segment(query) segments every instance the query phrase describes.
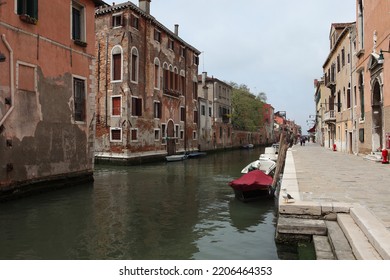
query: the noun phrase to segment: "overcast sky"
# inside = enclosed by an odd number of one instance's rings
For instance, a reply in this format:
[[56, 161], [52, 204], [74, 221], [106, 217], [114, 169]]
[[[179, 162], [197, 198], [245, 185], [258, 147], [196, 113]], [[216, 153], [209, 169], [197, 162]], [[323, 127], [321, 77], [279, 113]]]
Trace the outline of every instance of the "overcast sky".
[[[265, 92], [269, 103], [278, 111], [287, 111], [287, 117], [302, 126], [303, 134], [313, 123], [306, 124], [310, 114], [315, 114], [314, 95], [314, 79], [322, 77], [322, 66], [329, 52], [329, 34], [331, 23], [352, 22], [356, 21], [355, 10], [355, 0], [193, 0], [152, 0], [150, 8], [152, 16], [169, 29], [174, 31], [174, 25], [179, 23], [179, 37], [197, 49], [201, 52], [199, 72], [207, 72], [209, 76], [213, 76], [223, 81], [247, 85], [254, 94]], [[115, 1], [116, 5], [128, 1]], [[134, 4], [138, 5], [138, 0], [132, 0]]]

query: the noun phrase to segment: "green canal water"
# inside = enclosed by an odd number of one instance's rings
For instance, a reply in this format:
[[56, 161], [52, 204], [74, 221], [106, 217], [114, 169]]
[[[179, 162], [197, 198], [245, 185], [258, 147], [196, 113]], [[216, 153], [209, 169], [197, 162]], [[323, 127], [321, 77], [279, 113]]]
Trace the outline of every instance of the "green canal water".
[[97, 165], [93, 184], [79, 185], [0, 204], [0, 259], [71, 259], [78, 260], [83, 259], [192, 260], [219, 260], [223, 259], [256, 260], [298, 259], [296, 248], [287, 247], [276, 245], [274, 239], [276, 220], [276, 201], [269, 199], [246, 203], [236, 200], [228, 182], [240, 176], [241, 169], [250, 162], [256, 160], [263, 151], [263, 147], [250, 150], [238, 150], [209, 154], [204, 157], [178, 162], [165, 162], [135, 166], [111, 166]]

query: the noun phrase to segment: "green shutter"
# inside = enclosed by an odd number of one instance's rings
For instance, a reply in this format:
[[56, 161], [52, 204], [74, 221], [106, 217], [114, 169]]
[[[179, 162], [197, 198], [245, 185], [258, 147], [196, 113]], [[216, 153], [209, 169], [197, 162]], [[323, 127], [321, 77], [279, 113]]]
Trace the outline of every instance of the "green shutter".
[[17, 14], [19, 15], [23, 14], [23, 1], [25, 0], [17, 0]]

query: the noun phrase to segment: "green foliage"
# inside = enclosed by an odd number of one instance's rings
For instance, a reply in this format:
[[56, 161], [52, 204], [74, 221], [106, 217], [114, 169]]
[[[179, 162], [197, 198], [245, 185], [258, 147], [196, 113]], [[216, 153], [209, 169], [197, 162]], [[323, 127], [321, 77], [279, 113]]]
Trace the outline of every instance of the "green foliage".
[[261, 93], [257, 95], [257, 96], [250, 92], [250, 89], [245, 85], [239, 85], [233, 82], [229, 83], [233, 87], [232, 96], [232, 123], [234, 128], [239, 130], [252, 131], [256, 131], [263, 126], [264, 121], [263, 106], [267, 98], [265, 93]]

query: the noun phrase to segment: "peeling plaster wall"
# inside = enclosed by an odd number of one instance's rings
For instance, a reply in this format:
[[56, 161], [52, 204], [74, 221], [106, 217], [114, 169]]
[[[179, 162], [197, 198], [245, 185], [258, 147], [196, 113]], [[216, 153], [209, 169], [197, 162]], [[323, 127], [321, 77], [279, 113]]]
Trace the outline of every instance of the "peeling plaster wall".
[[[13, 51], [13, 61], [3, 43], [0, 40], [0, 51], [6, 54], [6, 63], [0, 63], [0, 118], [2, 118], [11, 106], [4, 103], [7, 97], [11, 100], [13, 110], [3, 121], [3, 125], [0, 130], [0, 198], [3, 193], [20, 192], [36, 183], [80, 177], [92, 179], [95, 126], [94, 104], [95, 100], [95, 89], [93, 41], [93, 18], [94, 5], [93, 1], [81, 0], [85, 6], [87, 17], [87, 47], [79, 47], [69, 38], [70, 22], [68, 17], [62, 17], [63, 21], [55, 19], [57, 13], [69, 13], [70, 6], [57, 3], [63, 1], [49, 1], [41, 0], [40, 5], [40, 20], [38, 25], [27, 24], [21, 21], [14, 11], [14, 2], [10, 1], [0, 7], [7, 17], [0, 20], [0, 35], [4, 35]], [[85, 81], [85, 121], [75, 122], [73, 83], [75, 77]], [[13, 65], [14, 87], [14, 97], [11, 99], [10, 64]], [[56, 12], [52, 14], [48, 11], [55, 7]]]

